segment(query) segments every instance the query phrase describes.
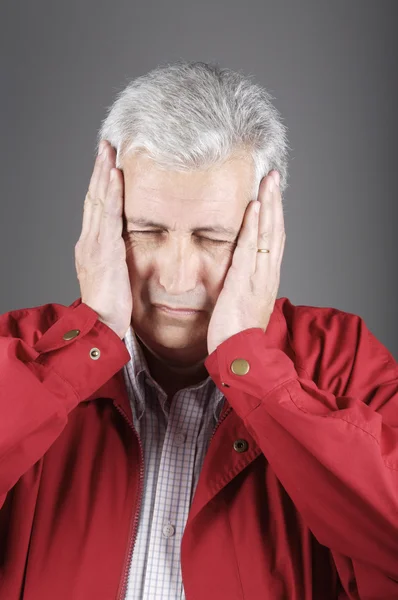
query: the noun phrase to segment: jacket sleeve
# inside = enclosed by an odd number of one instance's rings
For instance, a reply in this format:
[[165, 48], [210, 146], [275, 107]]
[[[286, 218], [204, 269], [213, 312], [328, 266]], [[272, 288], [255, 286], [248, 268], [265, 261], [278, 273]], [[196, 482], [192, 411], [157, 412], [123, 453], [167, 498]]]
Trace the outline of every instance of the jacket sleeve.
[[[131, 358], [123, 342], [111, 329], [98, 320], [96, 312], [82, 302], [78, 307], [66, 307], [61, 317], [42, 334], [36, 334], [33, 345], [13, 335], [18, 328], [10, 312], [0, 316], [0, 508], [3, 504], [7, 493], [22, 475], [40, 459], [61, 433], [68, 421], [68, 414], [83, 400], [91, 395], [116, 373]], [[63, 339], [63, 335], [73, 329], [79, 330], [79, 334], [69, 341]], [[93, 348], [100, 350], [99, 359], [93, 359], [90, 353]]]
[[[204, 361], [208, 372], [255, 440], [316, 538], [323, 545], [331, 549], [339, 572], [344, 574], [346, 581], [354, 574], [361, 598], [398, 598], [398, 369], [393, 357], [371, 333], [360, 318], [352, 314], [352, 319], [334, 340], [327, 367], [328, 382], [345, 381], [343, 393], [336, 396], [326, 389], [320, 389], [301, 366], [297, 368], [286, 353], [270, 344], [265, 333], [259, 328], [246, 329], [225, 341]], [[237, 357], [248, 361], [251, 369], [244, 375], [233, 374], [230, 366]], [[372, 589], [375, 595], [365, 595]]]

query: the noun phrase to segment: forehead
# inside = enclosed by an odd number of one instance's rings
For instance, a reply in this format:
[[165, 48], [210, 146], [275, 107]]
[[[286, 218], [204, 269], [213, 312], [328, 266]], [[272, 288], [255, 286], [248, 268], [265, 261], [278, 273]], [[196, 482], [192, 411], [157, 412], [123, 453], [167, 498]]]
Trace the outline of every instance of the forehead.
[[180, 211], [186, 207], [191, 211], [194, 205], [196, 211], [206, 210], [215, 211], [219, 210], [218, 205], [228, 203], [230, 210], [235, 205], [246, 207], [251, 198], [254, 170], [251, 158], [242, 156], [232, 157], [223, 165], [203, 171], [196, 171], [182, 172], [162, 169], [145, 154], [141, 154], [125, 158], [123, 166], [125, 186], [126, 210], [135, 205], [140, 206], [141, 202], [157, 204], [159, 209], [163, 206], [172, 212], [176, 206]]

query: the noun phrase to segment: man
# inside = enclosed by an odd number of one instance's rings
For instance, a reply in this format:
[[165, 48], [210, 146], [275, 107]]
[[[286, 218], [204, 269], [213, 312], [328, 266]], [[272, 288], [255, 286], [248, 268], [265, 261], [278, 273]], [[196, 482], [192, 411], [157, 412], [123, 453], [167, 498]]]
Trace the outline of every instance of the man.
[[1, 462], [0, 479], [1, 599], [120, 599], [257, 600], [398, 599], [398, 365], [359, 317], [336, 309], [294, 305], [286, 298], [277, 298], [285, 236], [281, 194], [286, 186], [286, 132], [266, 91], [240, 74], [212, 65], [180, 62], [160, 67], [131, 83], [118, 97], [99, 131], [100, 148], [85, 200], [82, 231], [74, 252], [81, 296], [69, 306], [54, 304], [9, 312], [0, 318]]

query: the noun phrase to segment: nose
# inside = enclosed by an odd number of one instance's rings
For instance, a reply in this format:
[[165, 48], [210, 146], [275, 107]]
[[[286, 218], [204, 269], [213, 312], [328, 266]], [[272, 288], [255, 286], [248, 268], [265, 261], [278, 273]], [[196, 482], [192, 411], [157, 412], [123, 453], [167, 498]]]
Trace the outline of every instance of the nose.
[[158, 256], [159, 282], [170, 295], [180, 296], [195, 289], [197, 285], [197, 280], [200, 264], [200, 257], [198, 252], [193, 246], [193, 242], [189, 239], [186, 238], [178, 240], [170, 240], [158, 250]]

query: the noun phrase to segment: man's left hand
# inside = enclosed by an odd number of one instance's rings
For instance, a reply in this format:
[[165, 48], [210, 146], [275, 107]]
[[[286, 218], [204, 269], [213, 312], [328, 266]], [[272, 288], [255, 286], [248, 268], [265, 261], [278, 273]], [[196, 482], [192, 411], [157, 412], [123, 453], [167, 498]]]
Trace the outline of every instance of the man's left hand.
[[[265, 332], [272, 314], [279, 289], [281, 264], [284, 250], [286, 236], [285, 232], [282, 201], [279, 186], [279, 172], [272, 171], [260, 182], [258, 200], [250, 202], [246, 209], [236, 248], [233, 255], [232, 263], [228, 271], [209, 323], [207, 335], [208, 354], [212, 353], [221, 343], [237, 333], [250, 328], [261, 328]], [[258, 248], [270, 249], [270, 253], [257, 253]], [[255, 211], [255, 205], [258, 201], [260, 206], [259, 215]]]

